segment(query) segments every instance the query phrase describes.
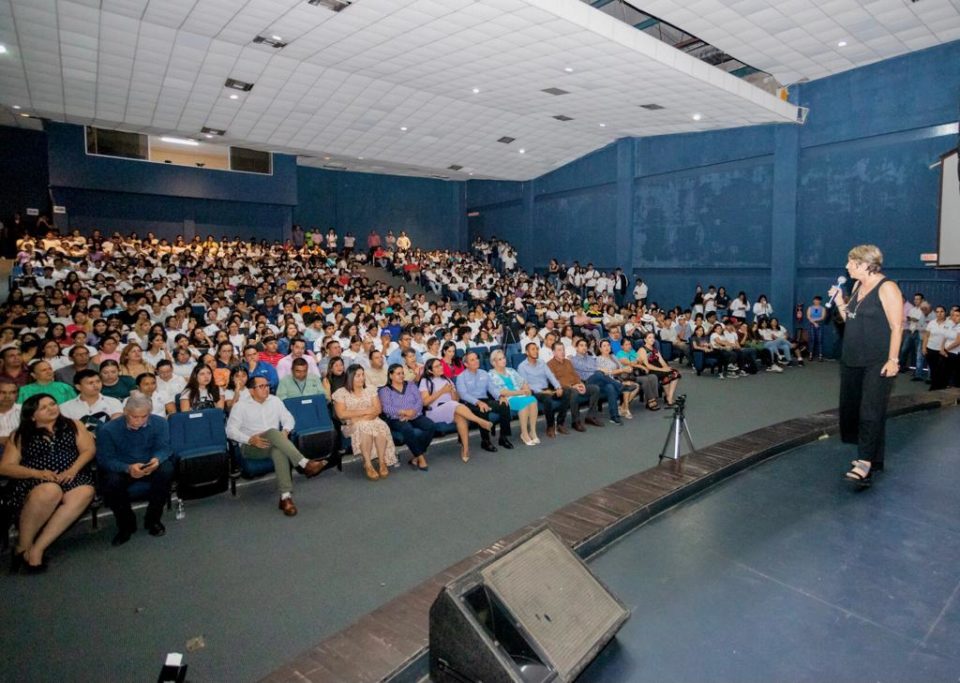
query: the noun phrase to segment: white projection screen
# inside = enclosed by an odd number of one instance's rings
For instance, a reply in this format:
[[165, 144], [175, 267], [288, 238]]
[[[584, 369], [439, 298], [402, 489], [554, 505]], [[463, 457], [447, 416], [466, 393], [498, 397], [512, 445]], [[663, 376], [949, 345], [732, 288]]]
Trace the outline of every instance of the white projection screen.
[[938, 266], [945, 267], [960, 268], [960, 178], [958, 178], [958, 149], [942, 156], [939, 217], [938, 258]]

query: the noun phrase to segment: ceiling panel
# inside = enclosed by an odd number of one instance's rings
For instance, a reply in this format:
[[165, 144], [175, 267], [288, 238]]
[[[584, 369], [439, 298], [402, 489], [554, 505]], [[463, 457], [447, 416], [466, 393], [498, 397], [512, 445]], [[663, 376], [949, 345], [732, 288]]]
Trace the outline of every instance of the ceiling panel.
[[[220, 143], [239, 143], [309, 156], [308, 164], [335, 164], [352, 169], [452, 175], [446, 168], [456, 163], [475, 176], [527, 180], [623, 136], [685, 132], [796, 119], [796, 108], [575, 0], [359, 0], [341, 13], [291, 0], [0, 0], [0, 38], [11, 50], [0, 58], [0, 103], [53, 119], [197, 137], [203, 125], [229, 131]], [[792, 57], [812, 49], [811, 37], [791, 22], [787, 12], [761, 0], [745, 0], [729, 8], [710, 0], [701, 0], [684, 10], [693, 17], [706, 16], [723, 25], [751, 6], [777, 26], [777, 34], [764, 33], [768, 50]], [[869, 9], [844, 3], [849, 23], [858, 25], [873, 52], [892, 37], [877, 30], [870, 11], [889, 13], [891, 21], [904, 21], [896, 5], [873, 3]], [[933, 35], [922, 23], [905, 24], [898, 48]], [[251, 43], [255, 35], [278, 36], [288, 45], [281, 50]], [[227, 77], [255, 83], [248, 93], [224, 88]], [[794, 3], [814, 21], [825, 19], [802, 3]], [[651, 113], [638, 106], [653, 101], [665, 108]], [[502, 135], [517, 138], [510, 146], [497, 142]], [[560, 88], [567, 94], [547, 95], [547, 88]], [[9, 109], [5, 121], [21, 122]]]

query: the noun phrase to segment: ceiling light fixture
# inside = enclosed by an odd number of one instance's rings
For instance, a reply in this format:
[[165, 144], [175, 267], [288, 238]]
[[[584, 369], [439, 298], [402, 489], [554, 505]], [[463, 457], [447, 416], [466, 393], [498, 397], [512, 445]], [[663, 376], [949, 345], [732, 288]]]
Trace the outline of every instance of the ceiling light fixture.
[[225, 87], [246, 92], [249, 92], [254, 86], [254, 84], [246, 82], [231, 78], [227, 78], [225, 82]]
[[259, 35], [257, 35], [252, 42], [256, 44], [264, 44], [276, 49], [281, 49], [286, 47], [287, 43], [282, 41], [281, 37], [274, 35], [269, 38]]
[[11, 107], [15, 110], [20, 110], [21, 108], [21, 106], [19, 105], [14, 105]]
[[551, 87], [540, 91], [551, 95], [558, 96], [568, 94], [570, 92], [559, 88]]
[[602, 128], [606, 127], [606, 124], [604, 123], [600, 123], [599, 126], [600, 127]]
[[7, 52], [8, 51], [6, 46], [1, 44], [0, 45], [0, 54], [6, 54]]
[[838, 48], [839, 47], [846, 47], [848, 43], [847, 42], [847, 41], [842, 40], [837, 43]]
[[239, 99], [239, 95], [235, 94], [231, 94], [230, 96], [229, 94], [229, 99], [234, 100], [235, 100]]
[[209, 127], [203, 126], [201, 132], [210, 136], [224, 136], [226, 133], [226, 131], [222, 129], [216, 129]]
[[694, 113], [691, 118], [695, 121], [699, 121], [702, 119], [702, 115], [699, 113]]
[[409, 128], [405, 126], [401, 126], [400, 129], [401, 131], [406, 132], [408, 129]]
[[190, 139], [174, 137], [165, 136], [160, 138], [161, 141], [173, 144], [177, 144], [191, 146], [197, 146], [200, 144], [198, 141]]
[[29, 118], [30, 116], [30, 114], [26, 113], [21, 113], [20, 116], [22, 117]]
[[573, 73], [574, 69], [571, 67], [567, 67], [563, 70], [567, 73]]
[[335, 12], [339, 12], [352, 4], [352, 0], [307, 0], [309, 5], [325, 7]]
[[523, 148], [522, 148], [518, 150], [519, 154], [525, 154], [526, 150]]
[[208, 139], [212, 139], [214, 137], [213, 135], [208, 133], [209, 134], [205, 134], [205, 137]]
[[472, 93], [474, 94], [478, 94], [480, 93], [480, 89], [475, 87], [472, 89]]

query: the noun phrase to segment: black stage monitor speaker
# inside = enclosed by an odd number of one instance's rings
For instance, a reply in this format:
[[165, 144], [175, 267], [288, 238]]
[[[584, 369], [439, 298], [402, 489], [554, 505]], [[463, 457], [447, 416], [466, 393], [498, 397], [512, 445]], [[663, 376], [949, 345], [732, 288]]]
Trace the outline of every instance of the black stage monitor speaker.
[[591, 572], [584, 562], [544, 525], [527, 535], [499, 555], [444, 587], [430, 609], [430, 672], [432, 681], [472, 681], [486, 683], [546, 683], [552, 681], [572, 681], [613, 637], [629, 616], [629, 612]]

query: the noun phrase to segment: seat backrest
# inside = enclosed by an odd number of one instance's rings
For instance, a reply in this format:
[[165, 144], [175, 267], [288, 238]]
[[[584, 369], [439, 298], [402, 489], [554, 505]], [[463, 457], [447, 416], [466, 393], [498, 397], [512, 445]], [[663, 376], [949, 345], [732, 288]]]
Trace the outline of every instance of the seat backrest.
[[225, 413], [221, 408], [210, 409], [175, 413], [170, 415], [168, 419], [172, 448], [177, 455], [187, 449], [194, 450], [206, 446], [210, 446], [210, 452], [226, 451], [227, 445], [225, 430]]
[[333, 429], [333, 425], [326, 399], [323, 394], [287, 398], [283, 402], [295, 419], [295, 430]]
[[523, 352], [510, 352], [507, 358], [509, 366], [514, 369], [517, 369], [521, 363], [525, 360], [526, 356]]

